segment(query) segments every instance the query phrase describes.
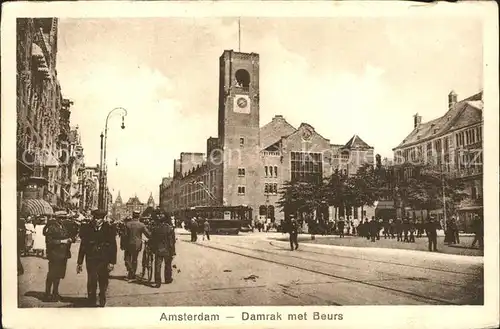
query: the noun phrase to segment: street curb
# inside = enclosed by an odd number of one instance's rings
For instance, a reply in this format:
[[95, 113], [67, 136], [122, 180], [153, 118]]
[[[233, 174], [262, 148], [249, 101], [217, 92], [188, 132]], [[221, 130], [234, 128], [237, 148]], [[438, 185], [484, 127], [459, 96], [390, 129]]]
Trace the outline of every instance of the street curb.
[[[397, 255], [401, 256], [403, 253], [410, 254], [416, 257], [420, 257], [437, 260], [442, 260], [466, 262], [474, 264], [484, 264], [484, 256], [478, 256], [458, 255], [442, 253], [435, 253], [426, 251], [402, 249], [387, 248], [365, 247], [340, 246], [334, 245], [314, 244], [301, 242], [303, 243], [300, 244], [308, 247], [315, 247], [321, 249], [338, 249], [336, 250], [348, 249], [352, 251], [357, 251], [361, 253], [382, 253], [388, 255]], [[288, 242], [267, 238], [264, 239], [271, 242], [276, 242], [288, 245]]]

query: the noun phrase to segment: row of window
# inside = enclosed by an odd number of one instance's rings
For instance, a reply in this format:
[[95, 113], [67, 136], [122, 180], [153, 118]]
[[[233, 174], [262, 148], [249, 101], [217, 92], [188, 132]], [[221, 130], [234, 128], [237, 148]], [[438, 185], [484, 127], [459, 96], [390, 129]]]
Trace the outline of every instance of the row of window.
[[277, 194], [278, 192], [278, 185], [275, 183], [267, 183], [265, 184], [264, 193], [267, 194]]
[[300, 180], [301, 181], [320, 182], [322, 178], [322, 174], [323, 170], [322, 165], [323, 165], [321, 153], [297, 152], [291, 152], [291, 180], [294, 181]]
[[479, 142], [482, 140], [482, 128], [483, 127], [480, 126], [472, 128], [459, 132], [456, 135], [456, 143], [457, 147], [469, 145]]
[[265, 166], [264, 169], [265, 173], [265, 177], [278, 177], [278, 167], [276, 166]]

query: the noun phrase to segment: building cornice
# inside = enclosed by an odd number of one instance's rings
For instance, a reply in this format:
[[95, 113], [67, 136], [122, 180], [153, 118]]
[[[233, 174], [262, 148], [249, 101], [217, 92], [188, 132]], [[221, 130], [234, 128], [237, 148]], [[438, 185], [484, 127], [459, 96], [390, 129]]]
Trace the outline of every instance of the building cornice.
[[470, 124], [469, 125], [458, 128], [448, 130], [448, 131], [437, 134], [434, 136], [429, 137], [419, 140], [416, 142], [411, 143], [393, 148], [392, 151], [402, 150], [428, 142], [440, 138], [458, 131], [468, 129], [476, 125], [484, 124], [482, 119], [481, 121]]

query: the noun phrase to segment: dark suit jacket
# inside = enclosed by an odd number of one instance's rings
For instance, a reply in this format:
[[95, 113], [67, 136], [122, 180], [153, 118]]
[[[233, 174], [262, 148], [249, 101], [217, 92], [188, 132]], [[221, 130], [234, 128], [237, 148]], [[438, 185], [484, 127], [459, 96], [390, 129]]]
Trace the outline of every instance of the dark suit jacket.
[[175, 247], [175, 233], [174, 228], [170, 225], [166, 223], [160, 223], [152, 229], [150, 242], [152, 247], [155, 252], [161, 255], [168, 256], [172, 256], [176, 254]]
[[142, 248], [142, 234], [145, 234], [149, 238], [151, 235], [149, 231], [146, 227], [144, 223], [134, 219], [126, 223], [125, 236], [125, 241], [124, 246], [126, 250], [133, 251], [140, 251]]
[[116, 264], [117, 253], [116, 232], [112, 226], [104, 222], [98, 231], [94, 223], [89, 223], [81, 227], [80, 234], [81, 242], [78, 255], [78, 264], [82, 264], [85, 256], [87, 262], [91, 261], [98, 262], [103, 262], [112, 264]]
[[61, 260], [70, 258], [71, 254], [70, 250], [71, 244], [69, 243], [61, 243], [61, 240], [71, 238], [70, 233], [64, 225], [60, 222], [53, 220], [55, 221], [49, 221], [44, 228], [43, 233], [46, 238], [47, 258], [50, 260]]

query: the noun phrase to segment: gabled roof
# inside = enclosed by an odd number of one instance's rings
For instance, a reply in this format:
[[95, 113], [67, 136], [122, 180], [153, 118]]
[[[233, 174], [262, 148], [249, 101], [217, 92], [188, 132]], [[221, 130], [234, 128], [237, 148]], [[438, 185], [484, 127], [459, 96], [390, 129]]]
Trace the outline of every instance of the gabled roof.
[[[483, 107], [482, 92], [474, 95], [457, 103], [442, 116], [425, 123], [421, 123], [393, 150], [400, 148], [405, 147], [431, 139], [446, 133], [450, 131], [464, 127], [478, 120], [480, 120]], [[469, 112], [464, 115], [465, 112]]]
[[295, 128], [285, 120], [283, 116], [277, 114], [272, 120], [272, 121], [260, 128], [260, 143], [261, 149], [266, 149], [280, 140], [284, 136], [288, 136], [298, 130]]
[[371, 149], [374, 148], [370, 146], [359, 137], [359, 136], [355, 134], [343, 147], [343, 149]]
[[130, 198], [129, 199], [126, 204], [128, 205], [131, 204], [142, 204], [142, 202], [137, 198], [139, 197], [135, 196]]

